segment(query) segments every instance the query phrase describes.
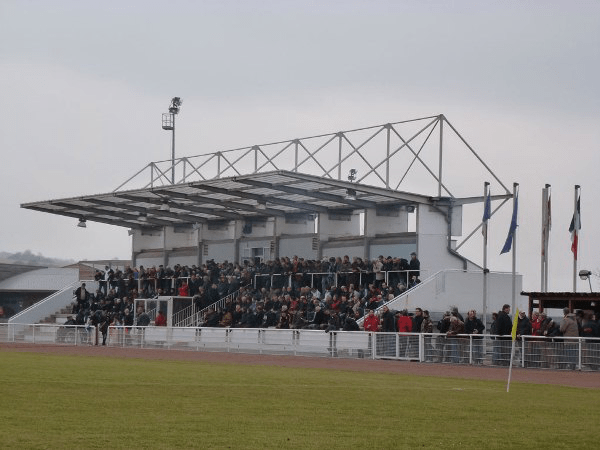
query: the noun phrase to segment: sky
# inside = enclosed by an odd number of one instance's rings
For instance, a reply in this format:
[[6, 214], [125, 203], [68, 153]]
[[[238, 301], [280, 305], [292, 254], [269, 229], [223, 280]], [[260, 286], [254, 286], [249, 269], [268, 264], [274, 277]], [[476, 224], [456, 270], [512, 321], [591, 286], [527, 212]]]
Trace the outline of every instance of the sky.
[[[161, 129], [160, 120], [174, 95], [184, 100], [177, 122], [177, 156], [192, 155], [439, 114], [444, 114], [505, 184], [520, 183], [517, 271], [523, 274], [523, 290], [540, 290], [541, 189], [548, 183], [552, 186], [552, 227], [549, 256], [551, 291], [572, 291], [572, 258], [568, 228], [573, 212], [574, 185], [581, 185], [581, 228], [578, 268], [599, 271], [600, 211], [594, 205], [600, 189], [597, 173], [600, 163], [600, 2], [592, 1], [346, 1], [67, 1], [1, 0], [0, 5], [0, 187], [0, 251], [16, 252], [28, 250], [47, 256], [79, 260], [130, 258], [131, 245], [127, 230], [89, 222], [87, 229], [77, 228], [73, 219], [21, 209], [22, 203], [110, 192], [149, 162], [170, 158], [170, 134]], [[511, 255], [499, 255], [510, 222], [510, 204], [491, 218], [488, 265], [491, 270], [511, 271]], [[481, 265], [482, 242], [476, 240], [460, 250]], [[482, 209], [464, 214], [464, 230], [468, 232], [481, 222]], [[445, 171], [466, 174], [469, 166], [458, 156]], [[466, 176], [463, 182], [479, 196], [484, 186], [469, 184]], [[588, 281], [578, 281], [578, 291], [589, 290]], [[600, 279], [594, 277], [594, 290], [600, 289]]]

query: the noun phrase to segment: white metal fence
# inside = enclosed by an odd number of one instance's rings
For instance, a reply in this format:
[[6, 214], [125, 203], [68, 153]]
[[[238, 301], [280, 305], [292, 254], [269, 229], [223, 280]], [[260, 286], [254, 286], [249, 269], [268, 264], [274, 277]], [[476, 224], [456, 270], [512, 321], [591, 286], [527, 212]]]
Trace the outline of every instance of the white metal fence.
[[[317, 356], [326, 357], [406, 360], [428, 363], [445, 363], [494, 366], [509, 366], [512, 343], [510, 338], [486, 335], [482, 336], [460, 335], [451, 338], [438, 334], [350, 332], [338, 331], [261, 329], [250, 328], [144, 327], [112, 327], [108, 329], [106, 344], [110, 347], [171, 349], [193, 351], [219, 351], [244, 353]], [[528, 368], [600, 371], [600, 338], [549, 338], [526, 336], [515, 343], [515, 354], [512, 365]], [[67, 345], [100, 345], [102, 337], [96, 327], [56, 325], [52, 324], [0, 324], [0, 342]]]

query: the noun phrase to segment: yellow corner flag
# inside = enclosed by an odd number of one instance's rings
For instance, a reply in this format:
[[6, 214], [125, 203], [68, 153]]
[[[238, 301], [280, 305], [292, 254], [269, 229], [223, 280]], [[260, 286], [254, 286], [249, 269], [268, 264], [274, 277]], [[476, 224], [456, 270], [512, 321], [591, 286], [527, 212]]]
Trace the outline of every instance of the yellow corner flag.
[[512, 340], [515, 341], [516, 339], [517, 327], [519, 311], [517, 307], [516, 309], [513, 321], [512, 330], [511, 335], [512, 333]]

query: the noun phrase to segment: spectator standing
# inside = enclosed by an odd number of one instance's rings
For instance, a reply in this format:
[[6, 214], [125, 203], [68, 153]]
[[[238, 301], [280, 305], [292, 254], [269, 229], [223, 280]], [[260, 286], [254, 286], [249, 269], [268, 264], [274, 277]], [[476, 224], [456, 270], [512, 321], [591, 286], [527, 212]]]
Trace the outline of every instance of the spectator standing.
[[163, 311], [161, 310], [160, 310], [155, 320], [155, 326], [165, 326], [167, 325], [167, 321], [166, 316], [165, 316]]
[[137, 326], [145, 327], [149, 325], [150, 323], [150, 318], [147, 313], [146, 313], [142, 307], [139, 307], [137, 311], [138, 314], [136, 322]]
[[410, 255], [411, 258], [409, 262], [410, 278], [412, 278], [412, 276], [416, 276], [418, 278], [420, 275], [420, 262], [417, 257], [417, 254], [413, 251]]
[[424, 319], [423, 314], [423, 310], [419, 307], [418, 306], [415, 310], [415, 314], [412, 319], [412, 332], [415, 333], [420, 333], [421, 331], [421, 326]]
[[476, 310], [473, 309], [468, 312], [468, 317], [465, 323], [465, 334], [474, 335], [472, 339], [473, 362], [476, 364], [482, 364], [483, 362], [482, 354], [483, 346], [483, 338], [482, 334], [485, 329], [485, 325], [483, 323], [476, 315]]
[[510, 311], [510, 305], [504, 304], [501, 311], [498, 312], [498, 316], [496, 322], [496, 332], [499, 337], [495, 342], [493, 354], [493, 364], [502, 365], [509, 365], [511, 346], [512, 321], [509, 315]]
[[463, 322], [459, 318], [455, 316], [450, 316], [450, 326], [448, 331], [446, 335], [449, 341], [450, 349], [450, 358], [451, 362], [455, 363], [459, 363], [461, 358], [460, 351], [460, 344], [459, 339], [460, 339], [457, 335], [465, 333], [465, 327]]
[[428, 362], [433, 361], [434, 349], [433, 342], [434, 338], [431, 334], [433, 333], [433, 324], [428, 310], [423, 310], [423, 319], [421, 323], [421, 328], [420, 332], [426, 334], [423, 339], [424, 339], [425, 352], [424, 353], [425, 361]]
[[[569, 308], [564, 308], [563, 310], [564, 316], [560, 326], [560, 331], [564, 337], [579, 337], [579, 328], [575, 318], [575, 315], [571, 313]], [[573, 369], [576, 367], [577, 349], [577, 343], [575, 340], [567, 339], [563, 344], [565, 360], [568, 369]]]
[[86, 289], [86, 284], [82, 283], [80, 287], [75, 290], [75, 296], [77, 303], [77, 311], [72, 311], [74, 314], [89, 307], [90, 293]]
[[386, 332], [395, 332], [396, 330], [395, 322], [394, 317], [392, 313], [385, 304], [382, 309], [381, 320], [381, 331]]
[[367, 317], [365, 317], [363, 325], [364, 327], [364, 331], [375, 332], [379, 331], [379, 319], [374, 313], [374, 309], [369, 309]]

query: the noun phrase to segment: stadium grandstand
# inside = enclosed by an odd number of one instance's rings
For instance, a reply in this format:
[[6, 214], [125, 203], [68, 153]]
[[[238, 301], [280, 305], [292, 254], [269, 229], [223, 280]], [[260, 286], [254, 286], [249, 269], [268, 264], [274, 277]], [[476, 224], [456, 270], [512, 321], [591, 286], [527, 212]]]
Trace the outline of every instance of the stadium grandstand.
[[[488, 198], [496, 205], [490, 216], [514, 196], [443, 114], [357, 129], [150, 163], [111, 192], [23, 204], [23, 208], [71, 217], [83, 228], [89, 220], [130, 229], [132, 262], [122, 267], [98, 266], [83, 286], [72, 286], [9, 319], [12, 324], [35, 323], [54, 309], [67, 309], [68, 325], [84, 327], [88, 343], [91, 326], [96, 331], [92, 342], [113, 345], [222, 347], [261, 352], [267, 340], [280, 351], [305, 349], [309, 354], [347, 355], [449, 362], [483, 363], [482, 343], [472, 336], [441, 343], [419, 327], [403, 331], [420, 333], [416, 336], [398, 336], [401, 317], [409, 311], [426, 311], [429, 318], [452, 321], [449, 310], [477, 310], [486, 331], [494, 324], [492, 314], [512, 298], [512, 309], [521, 290], [521, 275], [493, 271], [464, 257], [459, 250], [483, 225], [463, 231], [463, 211], [474, 206], [482, 210], [485, 198], [481, 186], [501, 193]], [[392, 331], [376, 338], [367, 333], [340, 335], [339, 331], [369, 330], [364, 315], [372, 309], [382, 321], [374, 331]], [[490, 341], [487, 345], [495, 365], [507, 362], [505, 341]], [[521, 364], [542, 363], [523, 350]], [[143, 334], [128, 333], [134, 327], [143, 327]]]

